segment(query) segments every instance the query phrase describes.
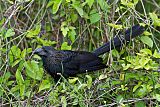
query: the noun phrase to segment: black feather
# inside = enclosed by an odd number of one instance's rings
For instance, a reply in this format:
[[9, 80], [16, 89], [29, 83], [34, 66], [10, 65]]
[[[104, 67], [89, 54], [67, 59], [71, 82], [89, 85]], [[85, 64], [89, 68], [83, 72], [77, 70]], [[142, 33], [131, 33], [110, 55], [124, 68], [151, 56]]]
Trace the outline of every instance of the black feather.
[[108, 42], [102, 46], [98, 48], [94, 51], [93, 52], [94, 54], [98, 56], [110, 51], [111, 50], [115, 48], [121, 48], [123, 45], [124, 44], [128, 43], [131, 39], [142, 34], [145, 30], [145, 28], [139, 25], [136, 25], [131, 28], [125, 31], [124, 35], [122, 34], [118, 36], [117, 36], [112, 40]]

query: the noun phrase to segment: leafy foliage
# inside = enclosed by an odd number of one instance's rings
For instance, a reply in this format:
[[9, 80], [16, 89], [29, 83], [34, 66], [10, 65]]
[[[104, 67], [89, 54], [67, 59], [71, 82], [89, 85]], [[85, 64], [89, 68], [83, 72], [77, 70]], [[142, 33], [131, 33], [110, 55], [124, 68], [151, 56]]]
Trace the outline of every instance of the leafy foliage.
[[[160, 23], [159, 14], [160, 10], [159, 6], [160, 2], [156, 0], [153, 4], [149, 1], [135, 0], [121, 0], [119, 1], [115, 0], [111, 1], [101, 0], [48, 0], [50, 1], [44, 0], [43, 1], [37, 0], [2, 0], [0, 6], [0, 84], [0, 106], [35, 106], [33, 105], [42, 106], [119, 106], [128, 107], [132, 106], [139, 107], [153, 106], [158, 107], [160, 102], [160, 82], [159, 75], [160, 55], [159, 29]], [[67, 79], [62, 76], [60, 81], [58, 83], [54, 83], [53, 78], [50, 77], [43, 69], [41, 60], [39, 56], [32, 54], [33, 50], [44, 45], [47, 46], [52, 46], [58, 49], [67, 50], [82, 50], [91, 51], [105, 43], [106, 41], [111, 39], [125, 28], [133, 25], [140, 22], [143, 25], [148, 25], [148, 27], [142, 36], [133, 41], [129, 46], [125, 47], [120, 51], [116, 49], [102, 56], [104, 62], [111, 66], [104, 70], [97, 72], [83, 74]]]

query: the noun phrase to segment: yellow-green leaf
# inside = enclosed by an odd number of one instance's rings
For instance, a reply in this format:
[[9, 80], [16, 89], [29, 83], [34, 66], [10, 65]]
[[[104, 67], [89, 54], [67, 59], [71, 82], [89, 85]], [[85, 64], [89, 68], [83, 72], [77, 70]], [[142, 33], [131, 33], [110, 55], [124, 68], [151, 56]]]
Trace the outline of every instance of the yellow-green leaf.
[[51, 87], [51, 84], [49, 80], [43, 80], [40, 85], [38, 93], [39, 92], [43, 90], [47, 89]]
[[141, 36], [141, 41], [145, 44], [152, 48], [153, 47], [153, 43], [152, 39], [147, 36]]
[[54, 2], [52, 9], [52, 13], [55, 14], [56, 14], [62, 2], [62, 0], [53, 0]]
[[160, 53], [157, 52], [157, 50], [155, 50], [153, 56], [153, 57], [158, 58], [160, 58]]
[[91, 8], [94, 2], [94, 0], [86, 0], [86, 1], [90, 8]]
[[67, 107], [67, 103], [66, 98], [67, 97], [63, 96], [61, 98], [62, 107]]
[[63, 42], [63, 44], [61, 46], [61, 50], [71, 50], [71, 46], [69, 46], [67, 42]]
[[75, 84], [78, 79], [79, 78], [70, 78], [69, 81], [69, 83], [74, 84]]

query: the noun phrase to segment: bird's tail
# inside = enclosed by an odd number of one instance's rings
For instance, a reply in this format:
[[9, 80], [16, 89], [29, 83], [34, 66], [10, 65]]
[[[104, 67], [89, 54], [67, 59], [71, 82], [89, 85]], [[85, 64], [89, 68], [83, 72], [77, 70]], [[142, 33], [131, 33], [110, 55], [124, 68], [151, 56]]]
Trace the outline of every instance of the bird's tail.
[[110, 51], [111, 50], [115, 48], [118, 49], [116, 48], [121, 48], [123, 45], [124, 44], [128, 43], [131, 39], [142, 34], [145, 30], [145, 28], [139, 25], [136, 25], [131, 28], [125, 31], [124, 35], [121, 35], [117, 36], [108, 42], [106, 43], [102, 46], [98, 48], [94, 51], [93, 52], [94, 54], [98, 56]]

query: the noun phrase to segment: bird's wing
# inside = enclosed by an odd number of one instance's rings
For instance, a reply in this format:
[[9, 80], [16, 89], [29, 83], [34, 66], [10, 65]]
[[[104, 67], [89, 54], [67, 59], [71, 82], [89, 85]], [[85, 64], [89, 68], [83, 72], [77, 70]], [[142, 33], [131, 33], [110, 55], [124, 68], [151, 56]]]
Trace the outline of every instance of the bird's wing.
[[72, 50], [72, 55], [70, 54], [69, 53], [70, 57], [66, 58], [64, 62], [65, 66], [65, 68], [66, 68], [73, 71], [74, 70], [75, 70], [74, 72], [75, 74], [79, 73], [83, 73], [87, 71], [91, 71], [98, 70], [104, 68], [106, 68], [106, 65], [101, 62], [103, 62], [102, 59], [95, 55], [89, 52], [82, 51], [74, 52]]

